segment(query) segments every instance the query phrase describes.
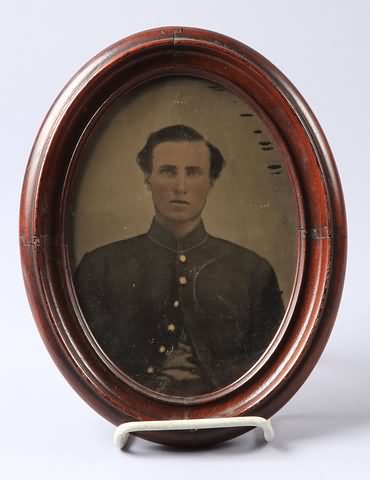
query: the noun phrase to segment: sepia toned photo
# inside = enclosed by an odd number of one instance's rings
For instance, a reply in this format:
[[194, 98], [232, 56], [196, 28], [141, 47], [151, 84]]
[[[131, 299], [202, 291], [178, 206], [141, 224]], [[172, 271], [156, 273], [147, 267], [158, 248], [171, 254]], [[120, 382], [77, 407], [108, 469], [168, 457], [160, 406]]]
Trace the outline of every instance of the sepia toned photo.
[[74, 190], [69, 226], [69, 253], [76, 295], [85, 322], [100, 349], [111, 362], [138, 384], [162, 394], [189, 397], [208, 394], [230, 385], [251, 373], [272, 353], [274, 341], [285, 327], [284, 318], [293, 291], [297, 265], [297, 204], [285, 159], [288, 154], [274, 129], [252, 103], [217, 84], [189, 77], [169, 77], [138, 88], [112, 104], [99, 119], [80, 153], [81, 159]]

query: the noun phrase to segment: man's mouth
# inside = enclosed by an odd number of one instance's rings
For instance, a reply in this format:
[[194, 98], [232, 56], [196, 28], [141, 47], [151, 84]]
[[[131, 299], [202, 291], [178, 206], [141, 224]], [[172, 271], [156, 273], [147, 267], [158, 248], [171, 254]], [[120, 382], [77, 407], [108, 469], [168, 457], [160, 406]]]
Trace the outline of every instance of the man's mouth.
[[189, 205], [189, 202], [185, 200], [174, 200], [170, 201], [170, 203], [175, 204], [185, 205]]

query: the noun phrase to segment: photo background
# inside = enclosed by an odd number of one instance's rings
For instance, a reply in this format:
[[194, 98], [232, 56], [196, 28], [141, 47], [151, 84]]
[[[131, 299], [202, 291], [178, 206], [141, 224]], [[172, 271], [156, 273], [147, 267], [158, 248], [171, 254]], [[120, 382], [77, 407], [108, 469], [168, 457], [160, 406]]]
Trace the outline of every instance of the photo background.
[[[287, 305], [293, 285], [297, 256], [298, 217], [295, 196], [284, 163], [288, 155], [276, 134], [244, 100], [219, 86], [204, 80], [189, 78], [170, 78], [154, 82], [133, 92], [128, 98], [122, 98], [113, 103], [99, 120], [81, 153], [79, 178], [74, 187], [75, 199], [73, 203], [71, 237], [73, 262], [76, 267], [84, 253], [104, 244], [145, 233], [149, 228], [154, 212], [150, 193], [144, 184], [144, 176], [136, 162], [137, 154], [145, 144], [149, 134], [166, 126], [177, 124], [189, 125], [197, 130], [209, 141], [219, 148], [225, 159], [226, 165], [210, 192], [203, 216], [209, 234], [231, 241], [254, 251], [268, 259], [277, 274], [285, 305]], [[265, 150], [267, 142], [272, 150]]]

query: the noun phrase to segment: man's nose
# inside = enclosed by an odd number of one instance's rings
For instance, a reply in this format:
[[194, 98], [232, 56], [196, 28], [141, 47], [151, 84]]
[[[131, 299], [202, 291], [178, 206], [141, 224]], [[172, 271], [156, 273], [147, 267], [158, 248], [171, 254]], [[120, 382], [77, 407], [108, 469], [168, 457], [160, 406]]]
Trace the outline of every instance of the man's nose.
[[178, 173], [178, 175], [176, 175], [175, 184], [175, 189], [177, 193], [186, 193], [187, 189], [187, 185], [186, 176], [182, 173]]

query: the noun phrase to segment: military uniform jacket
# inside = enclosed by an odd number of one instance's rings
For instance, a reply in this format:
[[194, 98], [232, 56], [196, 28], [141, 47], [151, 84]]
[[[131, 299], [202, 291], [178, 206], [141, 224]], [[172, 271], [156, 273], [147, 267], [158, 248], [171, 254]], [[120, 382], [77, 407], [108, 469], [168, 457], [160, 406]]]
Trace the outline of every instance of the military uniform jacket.
[[104, 352], [117, 366], [134, 379], [148, 387], [174, 394], [181, 393], [182, 387], [162, 382], [160, 373], [165, 359], [179, 348], [180, 342], [190, 345], [196, 373], [200, 381], [188, 383], [190, 394], [206, 393], [226, 385], [238, 378], [250, 368], [267, 347], [277, 330], [284, 311], [280, 292], [275, 274], [268, 262], [253, 252], [230, 242], [211, 236], [206, 232], [202, 223], [185, 238], [179, 240], [154, 220], [148, 233], [101, 247], [85, 255], [76, 271], [75, 280], [76, 293], [84, 316], [96, 340]]

